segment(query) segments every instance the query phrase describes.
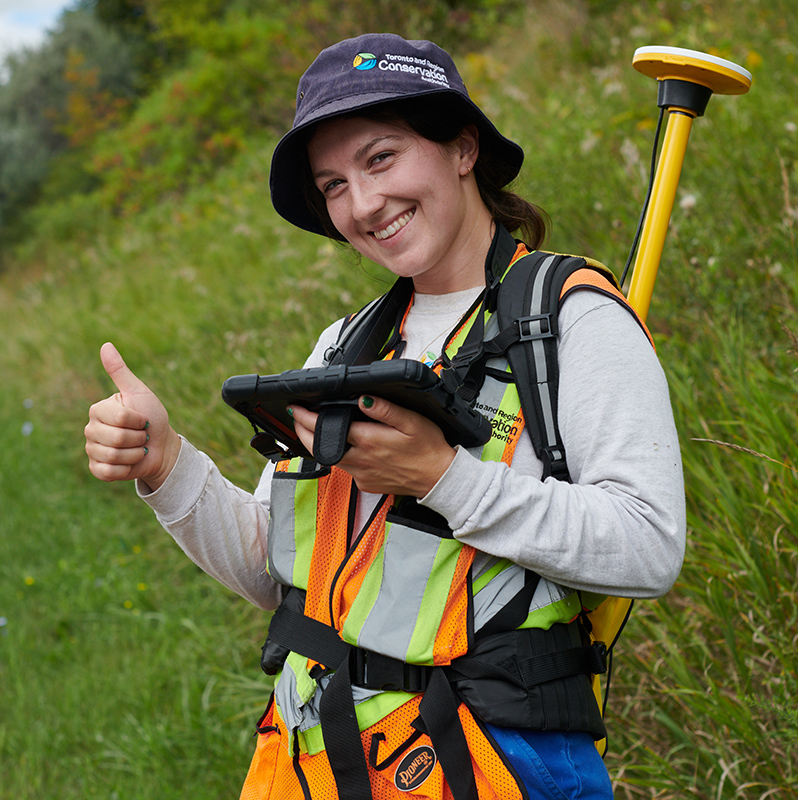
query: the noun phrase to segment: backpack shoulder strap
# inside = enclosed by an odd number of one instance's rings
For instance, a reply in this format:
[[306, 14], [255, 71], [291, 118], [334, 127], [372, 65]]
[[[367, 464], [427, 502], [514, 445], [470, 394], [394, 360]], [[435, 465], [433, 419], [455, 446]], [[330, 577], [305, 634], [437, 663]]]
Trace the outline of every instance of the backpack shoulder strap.
[[501, 338], [512, 338], [505, 349], [515, 381], [527, 430], [531, 438], [536, 454], [544, 464], [543, 478], [552, 476], [560, 480], [569, 480], [564, 448], [557, 423], [558, 362], [557, 353], [559, 296], [563, 283], [572, 272], [585, 267], [584, 259], [537, 251], [518, 260], [506, 274], [498, 294], [497, 312]]
[[633, 314], [652, 343], [651, 336], [643, 323], [628, 305], [612, 273], [600, 263], [582, 257], [536, 251], [516, 261], [505, 277], [498, 292], [497, 311], [500, 332], [493, 342], [501, 339], [501, 347], [505, 348], [518, 391], [526, 427], [537, 455], [544, 464], [543, 479], [550, 476], [567, 481], [569, 477], [565, 451], [557, 423], [559, 372], [557, 347], [559, 334], [558, 319], [560, 304], [570, 293], [582, 289], [598, 291], [620, 303]]
[[387, 293], [370, 302], [359, 311], [346, 317], [337, 341], [326, 350], [323, 365], [328, 366], [336, 364], [357, 365], [367, 364], [380, 359], [391, 349], [397, 346], [400, 339], [399, 332], [402, 315], [409, 305], [413, 290], [412, 278], [399, 278]]

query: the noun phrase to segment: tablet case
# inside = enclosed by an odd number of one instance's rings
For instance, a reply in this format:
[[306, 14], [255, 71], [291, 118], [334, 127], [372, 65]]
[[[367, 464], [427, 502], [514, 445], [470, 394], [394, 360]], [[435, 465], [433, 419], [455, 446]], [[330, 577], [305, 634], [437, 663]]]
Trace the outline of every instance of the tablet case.
[[489, 421], [466, 403], [458, 394], [449, 390], [433, 370], [420, 362], [407, 359], [396, 359], [355, 366], [340, 365], [288, 371], [273, 375], [262, 376], [257, 374], [234, 376], [225, 381], [221, 392], [224, 401], [250, 421], [256, 432], [251, 445], [268, 458], [280, 460], [297, 456], [312, 457], [296, 435], [287, 405], [300, 405], [319, 413], [314, 442], [314, 461], [327, 466], [337, 463], [344, 454], [349, 426], [356, 419], [368, 419], [357, 407], [357, 399], [365, 394], [383, 398], [424, 415], [439, 426], [449, 444], [473, 447], [486, 443], [492, 434]]

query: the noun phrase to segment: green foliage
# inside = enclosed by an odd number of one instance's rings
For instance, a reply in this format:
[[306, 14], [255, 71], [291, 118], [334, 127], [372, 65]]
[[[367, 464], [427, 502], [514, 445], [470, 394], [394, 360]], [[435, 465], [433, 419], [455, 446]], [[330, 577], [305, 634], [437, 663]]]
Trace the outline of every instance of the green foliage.
[[63, 216], [58, 206], [73, 194], [95, 192], [95, 209], [126, 215], [209, 177], [213, 172], [247, 147], [247, 141], [287, 129], [293, 115], [295, 83], [320, 48], [367, 30], [381, 30], [389, 18], [393, 29], [411, 38], [434, 38], [454, 50], [486, 42], [493, 24], [517, 5], [517, 0], [427, 0], [421, 4], [399, 6], [380, 0], [367, 4], [338, 0], [318, 0], [289, 4], [276, 0], [240, 0], [230, 3], [213, 0], [86, 0], [62, 17], [58, 30], [41, 49], [9, 58], [10, 82], [0, 89], [0, 141], [4, 146], [0, 160], [0, 235], [7, 240], [19, 240], [40, 215], [23, 214], [34, 202]]
[[[4, 64], [9, 79], [0, 88], [0, 231], [7, 240], [11, 235], [10, 224], [17, 220], [21, 210], [36, 200], [56, 157], [69, 148], [80, 149], [100, 131], [117, 121], [136, 92], [137, 74], [133, 66], [130, 49], [119, 35], [107, 29], [86, 11], [69, 11], [62, 16], [55, 30], [40, 48], [9, 55]], [[85, 189], [84, 171], [78, 167], [67, 182], [60, 178], [59, 198]]]
[[100, 183], [99, 200], [104, 207], [128, 214], [171, 193], [183, 190], [187, 185], [209, 177], [215, 169], [245, 148], [247, 137], [267, 126], [275, 129], [289, 125], [294, 89], [283, 77], [285, 70], [300, 70], [299, 54], [294, 46], [289, 46], [285, 20], [236, 16], [221, 26], [211, 22], [207, 26], [208, 48], [196, 51], [187, 66], [171, 74], [158, 88], [139, 104], [129, 123], [101, 138], [95, 147], [90, 169]]

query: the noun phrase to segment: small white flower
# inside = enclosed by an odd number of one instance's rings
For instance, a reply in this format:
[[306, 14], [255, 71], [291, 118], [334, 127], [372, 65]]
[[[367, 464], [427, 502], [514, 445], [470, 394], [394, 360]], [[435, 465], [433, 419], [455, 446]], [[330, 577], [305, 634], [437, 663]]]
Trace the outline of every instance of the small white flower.
[[795, 122], [789, 121], [784, 124], [785, 130], [789, 133], [794, 133], [798, 132], [798, 126]]
[[34, 424], [30, 421], [26, 421], [22, 426], [21, 430], [22, 436], [29, 437], [32, 433], [34, 429]]
[[679, 203], [681, 210], [690, 210], [696, 206], [697, 202], [697, 198], [695, 194], [690, 193], [683, 196]]
[[775, 277], [779, 275], [783, 270], [783, 266], [781, 262], [774, 262], [768, 269], [768, 273], [771, 277]]
[[593, 132], [588, 132], [580, 145], [580, 149], [583, 154], [586, 154], [593, 150], [600, 140], [601, 136]]

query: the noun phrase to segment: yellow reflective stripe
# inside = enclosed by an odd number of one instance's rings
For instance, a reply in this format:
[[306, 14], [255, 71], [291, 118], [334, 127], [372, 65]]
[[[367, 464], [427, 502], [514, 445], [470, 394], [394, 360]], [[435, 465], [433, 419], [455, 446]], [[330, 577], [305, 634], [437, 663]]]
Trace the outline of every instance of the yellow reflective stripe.
[[405, 657], [406, 661], [416, 664], [433, 664], [435, 641], [446, 604], [463, 545], [454, 539], [440, 539], [432, 569], [428, 578], [414, 632]]
[[296, 482], [294, 513], [294, 537], [296, 553], [294, 564], [292, 585], [306, 590], [308, 586], [311, 561], [316, 535], [316, 511], [317, 507], [319, 480], [302, 480]]
[[501, 461], [505, 448], [511, 440], [516, 440], [523, 430], [523, 424], [520, 417], [520, 401], [517, 390], [514, 384], [508, 384], [506, 388], [497, 412], [492, 421], [493, 428], [491, 438], [483, 448], [481, 461]]
[[508, 559], [500, 559], [488, 570], [477, 577], [473, 582], [473, 591], [474, 595], [478, 594], [489, 582], [505, 569], [514, 565], [514, 563]]
[[294, 675], [296, 680], [296, 692], [301, 705], [305, 705], [315, 693], [317, 686], [316, 682], [309, 676], [307, 668], [308, 660], [306, 657], [294, 652], [290, 652], [287, 657], [283, 669], [290, 668]]
[[[478, 313], [480, 312], [481, 306], [478, 306], [460, 328], [449, 342], [445, 349], [447, 354], [453, 354], [461, 347], [476, 319]], [[486, 323], [489, 316], [490, 315], [486, 315]]]
[[[383, 571], [383, 565], [385, 553], [384, 545], [378, 551], [371, 566], [366, 573], [350, 608], [341, 632], [342, 639], [350, 644], [359, 645], [359, 635], [378, 597]], [[386, 523], [386, 538], [390, 527], [390, 523]]]
[[567, 623], [574, 619], [581, 611], [581, 602], [576, 591], [562, 599], [538, 609], [531, 611], [524, 622], [519, 627], [520, 629], [535, 628], [547, 630], [556, 623]]
[[581, 602], [584, 609], [588, 611], [594, 611], [603, 601], [607, 599], [607, 595], [586, 591], [580, 591], [581, 598]]

